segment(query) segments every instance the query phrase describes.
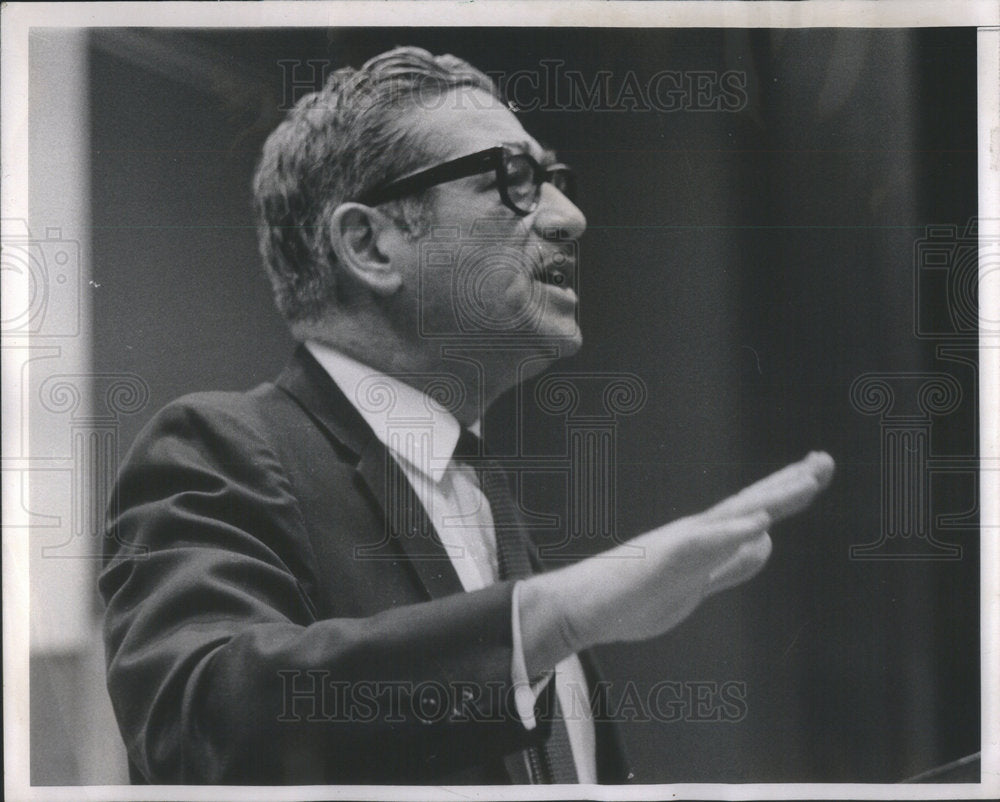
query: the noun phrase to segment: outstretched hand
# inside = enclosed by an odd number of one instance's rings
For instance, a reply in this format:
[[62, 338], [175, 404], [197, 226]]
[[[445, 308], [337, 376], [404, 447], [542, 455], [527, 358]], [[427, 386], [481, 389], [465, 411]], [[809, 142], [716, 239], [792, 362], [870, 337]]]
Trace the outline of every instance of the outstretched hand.
[[634, 538], [627, 544], [562, 569], [525, 580], [521, 593], [521, 619], [529, 668], [550, 666], [570, 653], [605, 642], [642, 640], [660, 635], [680, 623], [708, 596], [748, 580], [763, 568], [772, 550], [768, 527], [805, 509], [832, 480], [835, 461], [827, 454], [815, 451], [802, 460], [785, 467], [701, 513], [678, 520]]

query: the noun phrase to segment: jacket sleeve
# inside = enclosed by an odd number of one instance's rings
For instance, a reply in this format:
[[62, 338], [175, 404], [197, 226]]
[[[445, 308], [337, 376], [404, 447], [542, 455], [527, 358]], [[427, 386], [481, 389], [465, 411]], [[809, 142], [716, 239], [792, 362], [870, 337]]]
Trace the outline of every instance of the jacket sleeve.
[[105, 565], [99, 587], [106, 603], [105, 628], [109, 691], [131, 761], [147, 781], [157, 783], [426, 782], [523, 748], [546, 736], [546, 726], [528, 732], [517, 717], [511, 690], [511, 582], [501, 583], [479, 591], [388, 609], [366, 618], [317, 619], [298, 575], [309, 548], [301, 513], [275, 452], [239, 403], [200, 398], [170, 405], [143, 431], [122, 467], [111, 501]]

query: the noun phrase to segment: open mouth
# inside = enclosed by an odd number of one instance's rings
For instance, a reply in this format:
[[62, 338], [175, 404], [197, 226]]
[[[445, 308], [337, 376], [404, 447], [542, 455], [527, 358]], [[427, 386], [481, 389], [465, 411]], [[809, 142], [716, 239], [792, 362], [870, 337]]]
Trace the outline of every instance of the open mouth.
[[535, 277], [539, 282], [565, 290], [573, 290], [573, 275], [575, 266], [572, 260], [564, 254], [556, 253], [550, 261], [535, 272]]

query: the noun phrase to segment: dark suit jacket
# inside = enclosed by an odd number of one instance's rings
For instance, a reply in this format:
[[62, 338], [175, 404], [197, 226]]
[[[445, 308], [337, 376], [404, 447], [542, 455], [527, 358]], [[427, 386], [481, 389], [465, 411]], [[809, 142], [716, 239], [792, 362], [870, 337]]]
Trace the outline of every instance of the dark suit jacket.
[[[167, 406], [144, 429], [124, 462], [111, 502], [105, 565], [99, 584], [106, 603], [105, 630], [109, 689], [136, 782], [244, 784], [324, 783], [487, 784], [526, 781], [519, 752], [548, 733], [544, 708], [537, 730], [527, 731], [516, 716], [511, 689], [511, 581], [466, 594], [425, 513], [395, 461], [323, 369], [302, 346], [278, 380], [245, 393], [210, 393], [187, 396]], [[622, 782], [625, 774], [616, 734], [597, 722], [601, 782]]]

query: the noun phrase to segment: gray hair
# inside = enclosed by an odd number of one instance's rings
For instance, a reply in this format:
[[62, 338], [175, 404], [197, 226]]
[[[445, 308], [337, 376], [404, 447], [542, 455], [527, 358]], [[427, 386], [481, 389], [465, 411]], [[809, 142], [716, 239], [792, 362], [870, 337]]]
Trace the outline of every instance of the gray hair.
[[[405, 113], [458, 87], [481, 89], [496, 99], [497, 88], [486, 75], [459, 58], [449, 55], [434, 56], [419, 47], [399, 47], [370, 59], [360, 69], [344, 68], [331, 73], [322, 90], [303, 96], [266, 141], [254, 178], [254, 201], [260, 250], [270, 279], [278, 308], [289, 322], [314, 320], [339, 299], [336, 260], [324, 225], [337, 206], [360, 196], [362, 192], [421, 167], [428, 156], [428, 143], [420, 141], [405, 125]], [[414, 228], [415, 202], [400, 201], [394, 211]]]

